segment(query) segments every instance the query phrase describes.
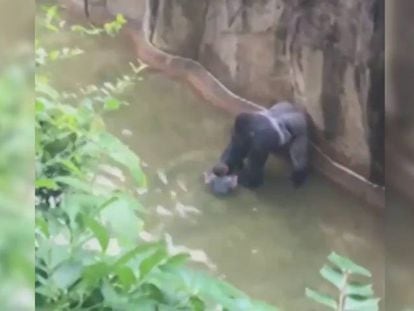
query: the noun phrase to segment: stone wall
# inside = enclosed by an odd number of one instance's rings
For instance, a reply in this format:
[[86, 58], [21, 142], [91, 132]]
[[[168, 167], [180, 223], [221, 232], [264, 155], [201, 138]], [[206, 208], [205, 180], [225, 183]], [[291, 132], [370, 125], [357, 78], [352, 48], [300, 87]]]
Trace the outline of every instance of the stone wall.
[[110, 13], [115, 14], [120, 13], [127, 17], [131, 19], [137, 20], [141, 20], [143, 18], [145, 10], [145, 0], [107, 0], [106, 3], [107, 8]]

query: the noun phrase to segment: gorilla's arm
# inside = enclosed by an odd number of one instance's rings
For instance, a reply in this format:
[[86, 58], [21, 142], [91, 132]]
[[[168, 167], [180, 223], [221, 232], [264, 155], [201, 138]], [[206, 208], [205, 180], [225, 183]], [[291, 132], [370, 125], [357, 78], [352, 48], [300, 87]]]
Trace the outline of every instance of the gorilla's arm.
[[222, 162], [228, 165], [230, 174], [239, 171], [243, 168], [243, 160], [247, 155], [249, 147], [248, 145], [240, 135], [233, 133], [230, 141], [220, 158], [221, 162]]
[[291, 143], [289, 147], [289, 154], [293, 169], [291, 178], [293, 183], [295, 187], [301, 186], [306, 179], [308, 172], [308, 140], [307, 135], [303, 134], [295, 137]]
[[263, 146], [257, 145], [250, 151], [248, 156], [247, 163], [246, 167], [241, 171], [239, 178], [239, 183], [246, 187], [253, 188], [258, 187], [263, 184], [264, 172], [264, 167], [269, 154], [268, 148], [263, 148]]

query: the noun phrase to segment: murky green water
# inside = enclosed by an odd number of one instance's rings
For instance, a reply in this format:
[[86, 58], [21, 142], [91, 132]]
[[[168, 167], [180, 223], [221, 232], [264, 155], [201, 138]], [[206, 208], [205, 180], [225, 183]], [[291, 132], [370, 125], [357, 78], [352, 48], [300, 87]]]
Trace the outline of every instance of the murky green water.
[[[107, 120], [109, 128], [133, 149], [146, 163], [145, 170], [149, 178], [150, 190], [140, 198], [151, 212], [147, 230], [156, 235], [170, 234], [175, 244], [183, 245], [199, 251], [194, 253], [197, 258], [210, 264], [200, 266], [231, 282], [255, 298], [262, 299], [288, 310], [319, 310], [319, 306], [315, 305], [304, 298], [305, 287], [327, 288], [317, 273], [331, 250], [346, 255], [373, 271], [376, 293], [384, 298], [385, 276], [384, 236], [384, 220], [349, 195], [342, 192], [318, 175], [314, 174], [306, 185], [298, 190], [293, 190], [288, 179], [289, 171], [283, 162], [273, 159], [267, 165], [265, 186], [255, 191], [241, 189], [231, 197], [219, 199], [209, 194], [201, 180], [201, 173], [212, 165], [219, 156], [227, 141], [232, 120], [228, 115], [198, 98], [187, 86], [155, 73], [150, 73], [126, 95], [130, 105], [109, 116]], [[56, 67], [60, 82], [63, 86], [71, 88], [116, 77], [128, 68], [127, 63], [132, 56], [126, 43], [100, 40], [89, 44], [89, 54]], [[388, 309], [397, 311], [410, 302], [412, 289], [407, 285], [397, 291], [394, 301]], [[413, 226], [405, 225], [401, 236], [413, 236]], [[407, 265], [400, 265], [398, 273], [414, 275]], [[398, 239], [392, 242], [398, 245], [407, 241]], [[400, 259], [409, 254], [393, 253]], [[393, 222], [391, 226], [398, 226], [399, 222]], [[404, 221], [413, 221], [405, 216]], [[202, 258], [205, 253], [208, 259]]]

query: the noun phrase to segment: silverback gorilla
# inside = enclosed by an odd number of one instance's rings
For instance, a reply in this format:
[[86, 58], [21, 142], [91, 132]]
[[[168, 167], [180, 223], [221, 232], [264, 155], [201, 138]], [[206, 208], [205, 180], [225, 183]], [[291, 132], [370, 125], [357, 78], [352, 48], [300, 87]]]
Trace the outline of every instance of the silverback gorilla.
[[251, 113], [241, 113], [237, 116], [233, 127], [231, 140], [220, 158], [221, 162], [227, 165], [229, 169], [229, 174], [237, 173], [239, 183], [245, 187], [254, 188], [259, 186], [263, 183], [264, 167], [269, 153], [278, 154], [287, 153], [293, 169], [291, 177], [294, 186], [297, 187], [304, 183], [308, 173], [308, 130], [306, 114], [289, 102], [281, 102], [276, 104], [269, 109], [263, 111]]

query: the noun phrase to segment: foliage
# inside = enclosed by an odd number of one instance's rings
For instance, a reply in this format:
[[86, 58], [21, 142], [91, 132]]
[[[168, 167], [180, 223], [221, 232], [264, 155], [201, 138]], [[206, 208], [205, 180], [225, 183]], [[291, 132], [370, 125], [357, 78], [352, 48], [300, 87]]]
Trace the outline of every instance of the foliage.
[[356, 277], [371, 277], [371, 273], [366, 269], [356, 264], [349, 259], [341, 256], [335, 253], [331, 253], [328, 257], [328, 259], [332, 265], [326, 264], [320, 271], [320, 273], [324, 279], [336, 287], [339, 292], [338, 298], [334, 298], [326, 294], [323, 294], [308, 288], [306, 290], [306, 296], [311, 299], [333, 310], [342, 311], [375, 311], [379, 310], [378, 304], [379, 299], [374, 296], [372, 284], [363, 283]]
[[1, 307], [6, 310], [28, 310], [33, 303], [31, 292], [34, 277], [33, 270], [33, 215], [32, 211], [33, 201], [32, 191], [33, 178], [32, 173], [33, 153], [32, 149], [33, 137], [32, 105], [28, 104], [31, 99], [30, 75], [34, 69], [26, 60], [26, 54], [22, 58], [14, 59], [12, 64], [3, 67], [0, 73], [0, 208], [0, 276], [2, 283], [0, 294]]
[[[139, 234], [144, 224], [145, 209], [141, 206], [131, 186], [146, 187], [146, 179], [137, 156], [119, 140], [106, 131], [102, 115], [120, 107], [124, 103], [116, 98], [116, 93], [137, 80], [136, 72], [131, 76], [125, 76], [114, 83], [86, 87], [77, 93], [60, 92], [53, 87], [53, 79], [37, 73], [35, 81], [36, 101], [35, 149], [36, 159], [36, 180], [35, 279], [36, 309], [41, 310], [135, 310], [138, 306], [140, 310], [276, 310], [263, 303], [253, 301], [229, 284], [216, 280], [207, 274], [191, 270], [185, 266], [188, 256], [184, 254], [171, 252], [165, 241], [146, 242], [140, 239]], [[46, 29], [57, 31], [55, 25], [64, 25], [57, 20], [58, 12], [54, 7], [46, 10]], [[114, 178], [112, 172], [121, 170], [129, 177], [126, 181]], [[49, 55], [48, 60], [56, 60], [76, 55], [55, 53], [53, 58]], [[105, 31], [111, 33], [120, 29], [105, 27]], [[38, 49], [46, 50], [38, 39]], [[38, 65], [47, 66], [47, 62], [39, 61]], [[72, 32], [80, 27], [71, 27]]]

